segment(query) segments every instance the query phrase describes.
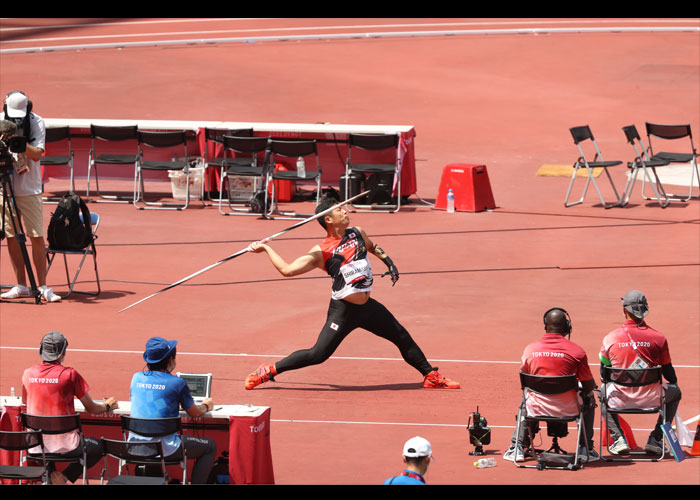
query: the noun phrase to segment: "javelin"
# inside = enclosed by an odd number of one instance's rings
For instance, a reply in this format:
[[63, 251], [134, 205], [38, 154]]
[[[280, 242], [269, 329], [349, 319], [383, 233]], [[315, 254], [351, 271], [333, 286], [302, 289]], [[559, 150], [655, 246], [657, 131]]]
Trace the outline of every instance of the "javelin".
[[[161, 293], [177, 286], [207, 271], [239, 256], [250, 251], [250, 245], [244, 249], [228, 256], [176, 282], [171, 284], [152, 294], [118, 311], [118, 313], [122, 312]], [[287, 228], [260, 241], [264, 243], [269, 241], [282, 235], [309, 222], [317, 219], [329, 213], [335, 209], [371, 192], [368, 190], [339, 203], [325, 210], [303, 220]]]

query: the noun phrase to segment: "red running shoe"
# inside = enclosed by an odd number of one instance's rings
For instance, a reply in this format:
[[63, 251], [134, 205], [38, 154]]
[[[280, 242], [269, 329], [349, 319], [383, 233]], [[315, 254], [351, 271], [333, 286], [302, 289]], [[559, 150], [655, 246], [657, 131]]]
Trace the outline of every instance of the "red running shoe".
[[425, 376], [423, 386], [424, 388], [439, 389], [458, 389], [461, 387], [459, 383], [446, 378], [439, 374], [436, 368]]
[[274, 375], [277, 375], [273, 364], [261, 364], [255, 372], [251, 373], [246, 379], [245, 384], [245, 390], [251, 390], [257, 386], [262, 384], [270, 380], [274, 381]]

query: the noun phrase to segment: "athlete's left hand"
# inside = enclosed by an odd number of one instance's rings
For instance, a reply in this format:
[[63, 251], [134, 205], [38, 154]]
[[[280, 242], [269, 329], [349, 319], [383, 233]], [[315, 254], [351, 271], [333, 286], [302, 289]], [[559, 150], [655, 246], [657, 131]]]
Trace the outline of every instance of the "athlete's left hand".
[[392, 263], [388, 266], [389, 270], [382, 275], [382, 277], [387, 275], [388, 273], [391, 277], [393, 287], [398, 280], [399, 278], [399, 273], [397, 269], [393, 263]]

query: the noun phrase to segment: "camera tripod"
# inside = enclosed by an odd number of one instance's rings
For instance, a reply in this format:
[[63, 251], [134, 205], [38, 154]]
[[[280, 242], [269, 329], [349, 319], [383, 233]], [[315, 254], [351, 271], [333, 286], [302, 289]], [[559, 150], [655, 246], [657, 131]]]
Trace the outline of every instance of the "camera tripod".
[[21, 251], [26, 271], [30, 285], [30, 296], [34, 297], [37, 304], [41, 304], [41, 294], [37, 286], [26, 245], [26, 235], [24, 231], [19, 211], [18, 211], [11, 181], [10, 181], [8, 172], [0, 172], [0, 190], [3, 194], [2, 218], [0, 220], [0, 240], [5, 239], [5, 231], [1, 221], [5, 220], [5, 215], [9, 213], [12, 224], [15, 237]]

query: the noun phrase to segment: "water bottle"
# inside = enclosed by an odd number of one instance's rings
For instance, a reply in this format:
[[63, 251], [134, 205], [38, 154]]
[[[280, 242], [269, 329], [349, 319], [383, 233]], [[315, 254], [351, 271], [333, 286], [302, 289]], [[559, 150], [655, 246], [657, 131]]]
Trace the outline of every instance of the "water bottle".
[[13, 387], [11, 387], [11, 393], [10, 395], [13, 399], [15, 396], [15, 388]]
[[454, 194], [452, 189], [449, 189], [447, 196], [447, 212], [450, 213], [454, 213], [455, 211], [455, 201]]
[[297, 160], [296, 165], [297, 171], [297, 175], [300, 177], [305, 177], [305, 163], [304, 158], [300, 156]]
[[479, 461], [474, 462], [474, 466], [477, 468], [488, 468], [493, 467], [497, 465], [496, 459], [492, 457], [488, 457], [490, 458], [484, 458], [477, 460]]

